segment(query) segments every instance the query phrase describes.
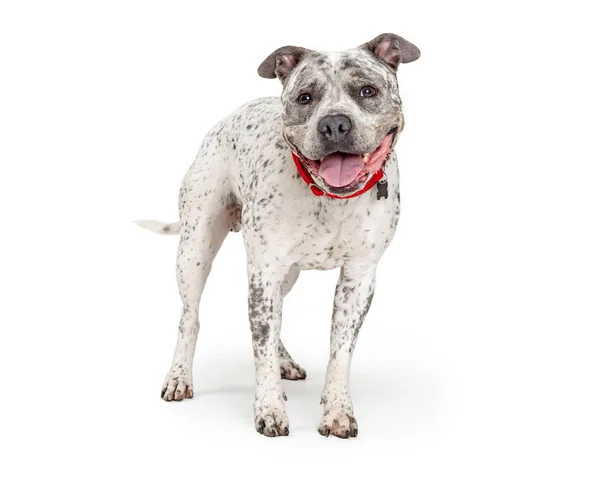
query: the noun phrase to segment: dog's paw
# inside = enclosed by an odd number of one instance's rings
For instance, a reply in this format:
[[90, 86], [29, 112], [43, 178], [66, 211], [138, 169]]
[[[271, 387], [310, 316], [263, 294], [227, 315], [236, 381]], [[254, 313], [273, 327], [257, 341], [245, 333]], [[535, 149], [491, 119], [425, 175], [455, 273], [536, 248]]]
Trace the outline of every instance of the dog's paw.
[[282, 401], [277, 401], [269, 403], [256, 400], [255, 405], [255, 428], [259, 433], [269, 437], [281, 436], [285, 436], [289, 435], [289, 421]]
[[351, 411], [333, 408], [325, 411], [320, 426], [318, 430], [321, 435], [328, 437], [329, 435], [333, 435], [342, 438], [356, 437], [358, 434], [358, 429], [357, 422]]
[[194, 394], [193, 391], [192, 380], [185, 375], [181, 374], [181, 370], [177, 370], [177, 372], [171, 371], [168, 374], [163, 385], [161, 392], [161, 398], [168, 402], [173, 401], [181, 401], [185, 398], [192, 398]]
[[307, 376], [306, 371], [302, 368], [296, 363], [292, 361], [288, 360], [284, 360], [280, 362], [280, 371], [282, 379], [293, 380], [304, 380]]

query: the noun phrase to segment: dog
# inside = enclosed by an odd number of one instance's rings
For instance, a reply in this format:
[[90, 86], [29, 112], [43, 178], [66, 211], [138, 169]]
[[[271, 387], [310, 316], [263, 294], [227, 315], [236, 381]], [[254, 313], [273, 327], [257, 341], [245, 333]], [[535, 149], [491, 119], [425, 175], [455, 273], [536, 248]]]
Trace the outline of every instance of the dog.
[[332, 318], [330, 355], [322, 397], [323, 415], [318, 431], [324, 436], [357, 437], [358, 428], [348, 387], [352, 354], [374, 294], [377, 263], [395, 234], [400, 211], [398, 162], [393, 148], [405, 124], [396, 75], [399, 65], [417, 60], [421, 53], [416, 46], [396, 34], [383, 34], [356, 48], [336, 53], [319, 52], [287, 45], [272, 52], [257, 69], [261, 78], [278, 78], [283, 86], [281, 98], [262, 98], [246, 104], [211, 129], [202, 142], [198, 155], [184, 178], [179, 195], [179, 222], [168, 224], [145, 220], [137, 223], [158, 233], [180, 234], [176, 268], [183, 308], [172, 366], [166, 377], [160, 396], [167, 402], [193, 398], [192, 365], [199, 328], [199, 303], [213, 260], [229, 231], [242, 231], [247, 257], [249, 319], [253, 346], [256, 381], [254, 420], [256, 431], [270, 437], [290, 434], [281, 379], [295, 380], [306, 379], [306, 372], [293, 359], [280, 338], [283, 299], [295, 283], [301, 270], [340, 268]]

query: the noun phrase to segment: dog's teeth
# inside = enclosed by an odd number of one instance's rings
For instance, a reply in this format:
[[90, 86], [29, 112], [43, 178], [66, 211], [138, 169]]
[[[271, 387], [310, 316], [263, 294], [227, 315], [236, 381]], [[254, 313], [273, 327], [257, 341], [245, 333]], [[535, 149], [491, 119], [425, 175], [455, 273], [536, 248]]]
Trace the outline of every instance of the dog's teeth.
[[364, 154], [362, 159], [363, 163], [367, 164], [369, 157], [369, 153], [365, 154]]

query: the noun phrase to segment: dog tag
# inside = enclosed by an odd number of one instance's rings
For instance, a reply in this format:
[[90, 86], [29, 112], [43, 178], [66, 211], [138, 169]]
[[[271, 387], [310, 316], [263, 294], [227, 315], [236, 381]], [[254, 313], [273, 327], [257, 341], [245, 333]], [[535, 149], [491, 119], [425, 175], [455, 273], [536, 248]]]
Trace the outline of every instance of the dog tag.
[[384, 176], [377, 183], [377, 200], [380, 200], [382, 197], [386, 199], [388, 198], [388, 188], [387, 177], [384, 173]]

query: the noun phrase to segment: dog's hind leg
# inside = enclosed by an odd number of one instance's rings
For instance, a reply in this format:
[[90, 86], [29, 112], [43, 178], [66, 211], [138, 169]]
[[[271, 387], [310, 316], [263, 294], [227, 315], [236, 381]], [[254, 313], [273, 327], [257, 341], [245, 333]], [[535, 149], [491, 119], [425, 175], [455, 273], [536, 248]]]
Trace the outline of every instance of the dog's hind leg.
[[229, 213], [236, 208], [231, 196], [228, 192], [207, 189], [206, 192], [187, 192], [184, 184], [180, 206], [181, 224], [180, 239], [177, 260], [177, 280], [183, 306], [183, 310], [179, 326], [177, 342], [171, 369], [167, 375], [160, 395], [165, 401], [180, 400], [193, 397], [192, 366], [199, 327], [198, 311], [201, 295], [211, 268], [212, 262], [228, 232], [232, 229], [235, 216]]
[[306, 379], [307, 375], [305, 370], [297, 363], [293, 359], [285, 347], [281, 340], [280, 340], [278, 349], [280, 368], [281, 379], [294, 380], [301, 380]]
[[[297, 363], [293, 360], [280, 338], [278, 350], [281, 378], [289, 380], [301, 380], [306, 379], [306, 371]], [[292, 266], [286, 277], [282, 287], [283, 296], [287, 295], [292, 288], [298, 278], [300, 270], [297, 266]]]

